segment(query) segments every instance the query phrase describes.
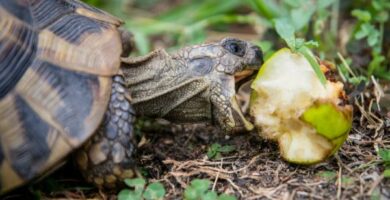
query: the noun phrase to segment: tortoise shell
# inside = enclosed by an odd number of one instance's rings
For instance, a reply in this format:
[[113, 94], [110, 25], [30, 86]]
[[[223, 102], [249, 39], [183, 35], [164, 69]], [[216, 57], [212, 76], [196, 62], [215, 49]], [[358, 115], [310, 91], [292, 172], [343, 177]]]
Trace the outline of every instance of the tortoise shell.
[[118, 27], [121, 23], [119, 20], [101, 11], [75, 0], [0, 0], [0, 153], [0, 189], [2, 193], [36, 177], [46, 171], [50, 170], [70, 152], [78, 147], [94, 133], [102, 119], [108, 103], [111, 90], [111, 76], [118, 73], [122, 48]]

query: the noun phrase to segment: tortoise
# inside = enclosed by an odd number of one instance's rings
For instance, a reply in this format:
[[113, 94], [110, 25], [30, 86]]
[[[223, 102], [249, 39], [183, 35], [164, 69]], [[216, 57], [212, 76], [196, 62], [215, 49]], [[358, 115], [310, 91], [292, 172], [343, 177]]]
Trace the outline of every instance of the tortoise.
[[168, 53], [163, 49], [158, 49], [144, 56], [136, 57], [128, 57], [133, 47], [132, 35], [121, 27], [122, 21], [107, 13], [76, 0], [0, 0], [0, 181], [0, 192], [4, 193], [55, 170], [73, 152], [76, 163], [86, 180], [102, 188], [112, 188], [118, 186], [124, 179], [136, 176], [136, 163], [133, 157], [136, 152], [136, 142], [133, 131], [133, 124], [136, 116], [143, 116], [166, 119], [178, 123], [191, 123], [206, 122], [215, 124], [227, 133], [245, 129], [251, 130], [254, 126], [244, 117], [235, 97], [236, 80], [247, 77], [248, 71], [257, 70], [262, 62], [262, 53], [259, 47], [248, 42], [234, 38], [225, 38], [216, 42], [185, 47], [173, 53]]

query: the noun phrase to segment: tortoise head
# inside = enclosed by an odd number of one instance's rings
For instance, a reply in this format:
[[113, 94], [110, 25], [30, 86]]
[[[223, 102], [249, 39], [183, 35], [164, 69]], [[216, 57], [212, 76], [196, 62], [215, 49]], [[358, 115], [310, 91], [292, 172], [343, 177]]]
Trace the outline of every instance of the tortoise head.
[[193, 75], [200, 75], [206, 79], [210, 84], [209, 92], [210, 98], [213, 122], [219, 125], [225, 131], [230, 132], [244, 128], [247, 130], [251, 130], [253, 126], [250, 122], [246, 120], [236, 98], [236, 90], [244, 80], [252, 75], [254, 71], [258, 70], [263, 62], [263, 55], [261, 49], [257, 46], [249, 42], [233, 38], [225, 38], [220, 42], [191, 47], [189, 51], [185, 49], [184, 51], [188, 51], [188, 59], [189, 73], [193, 73]]
[[137, 114], [145, 115], [151, 117], [162, 117], [175, 122], [199, 122], [210, 121], [218, 125], [227, 132], [232, 132], [243, 128], [250, 130], [254, 127], [250, 122], [246, 120], [241, 110], [236, 98], [236, 89], [240, 80], [250, 75], [253, 71], [258, 70], [263, 61], [262, 58], [262, 52], [259, 47], [245, 41], [233, 38], [226, 38], [218, 42], [192, 46], [181, 49], [175, 53], [169, 54], [162, 50], [157, 50], [144, 57], [125, 59], [122, 69], [125, 75], [127, 84], [132, 97], [132, 101]]

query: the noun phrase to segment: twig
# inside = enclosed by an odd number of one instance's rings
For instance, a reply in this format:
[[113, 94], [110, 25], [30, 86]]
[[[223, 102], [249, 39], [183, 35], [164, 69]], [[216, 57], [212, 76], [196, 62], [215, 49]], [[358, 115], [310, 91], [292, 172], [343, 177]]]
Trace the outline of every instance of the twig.
[[[220, 172], [218, 172], [213, 184], [212, 191], [214, 191], [216, 186], [216, 184], [218, 180]], [[223, 159], [221, 159], [221, 163], [220, 168], [222, 168], [223, 164]]]
[[341, 199], [341, 188], [342, 184], [341, 180], [342, 176], [342, 168], [339, 163], [339, 170], [337, 182], [338, 185], [336, 186], [338, 186], [337, 191], [337, 198], [338, 200]]
[[369, 195], [373, 195], [372, 194], [375, 189], [380, 183], [383, 179], [384, 177], [383, 173], [380, 177], [379, 175], [379, 178], [378, 178], [373, 182], [371, 187], [369, 191], [368, 192]]

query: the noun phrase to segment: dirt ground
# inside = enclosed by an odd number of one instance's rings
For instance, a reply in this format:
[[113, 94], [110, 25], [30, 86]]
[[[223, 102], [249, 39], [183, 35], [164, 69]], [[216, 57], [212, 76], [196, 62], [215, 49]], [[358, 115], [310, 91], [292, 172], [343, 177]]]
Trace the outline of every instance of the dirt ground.
[[[208, 179], [213, 182], [212, 189], [220, 193], [234, 194], [239, 199], [390, 199], [390, 180], [384, 178], [382, 174], [384, 167], [377, 154], [378, 148], [390, 148], [390, 120], [377, 112], [371, 111], [369, 106], [374, 100], [371, 95], [362, 93], [355, 103], [355, 115], [353, 128], [348, 139], [337, 154], [325, 162], [311, 166], [300, 166], [287, 163], [279, 156], [277, 144], [262, 139], [254, 132], [226, 136], [217, 129], [206, 125], [167, 125], [157, 131], [150, 130], [144, 135], [138, 155], [142, 173], [151, 182], [158, 181], [163, 183], [167, 192], [165, 199], [182, 199], [184, 190], [192, 179], [197, 178]], [[24, 199], [34, 197], [48, 199], [59, 198], [86, 199], [90, 198], [105, 199], [116, 199], [115, 191], [100, 191], [85, 183], [70, 162], [55, 173], [36, 184], [22, 188], [2, 198], [5, 199]], [[207, 154], [208, 147], [215, 142], [223, 145], [234, 145], [235, 151], [223, 154], [220, 159], [212, 160], [208, 159]]]
[[[196, 178], [209, 179], [213, 184], [211, 189], [221, 193], [226, 193], [234, 195], [239, 199], [247, 200], [256, 199], [260, 200], [271, 199], [279, 200], [302, 199], [390, 199], [390, 180], [383, 177], [384, 166], [377, 153], [380, 148], [390, 149], [390, 115], [380, 111], [376, 108], [375, 103], [378, 97], [375, 93], [375, 88], [371, 87], [364, 92], [357, 95], [352, 101], [354, 105], [354, 124], [348, 138], [336, 155], [322, 163], [310, 166], [301, 166], [288, 163], [281, 159], [277, 144], [260, 138], [256, 132], [235, 134], [228, 136], [211, 126], [202, 124], [196, 125], [168, 125], [158, 130], [143, 131], [143, 138], [138, 152], [140, 169], [145, 178], [150, 182], [160, 181], [165, 187], [166, 191], [165, 199], [183, 199], [183, 193], [190, 181]], [[53, 174], [33, 184], [27, 185], [0, 198], [9, 200], [16, 199], [115, 199], [118, 191], [101, 191], [84, 182], [82, 177], [74, 167], [72, 162], [68, 162]], [[207, 154], [208, 148], [215, 143], [223, 145], [233, 145], [236, 149], [229, 153], [224, 153], [220, 159], [208, 159]], [[166, 9], [157, 7], [151, 11]], [[245, 34], [240, 33], [240, 37], [244, 38]]]

